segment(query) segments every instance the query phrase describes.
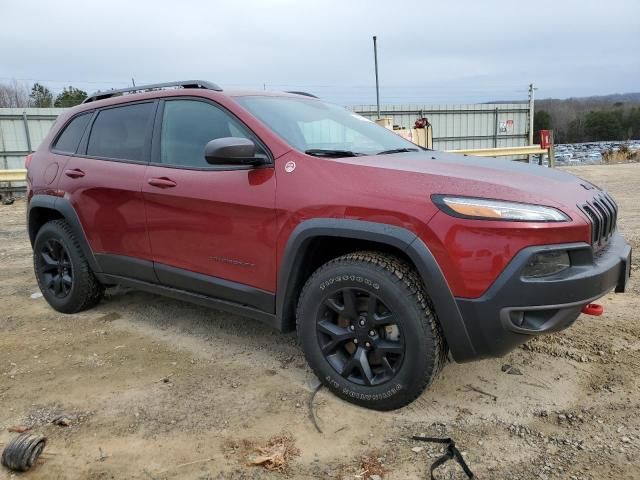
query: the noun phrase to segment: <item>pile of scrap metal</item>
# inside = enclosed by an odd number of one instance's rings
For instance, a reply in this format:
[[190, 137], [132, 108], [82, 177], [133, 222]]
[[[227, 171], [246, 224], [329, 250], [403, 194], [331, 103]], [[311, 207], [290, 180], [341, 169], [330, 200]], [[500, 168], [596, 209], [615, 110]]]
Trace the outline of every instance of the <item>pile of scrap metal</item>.
[[415, 120], [413, 128], [406, 128], [394, 125], [393, 130], [396, 134], [424, 148], [433, 149], [433, 131], [432, 126], [426, 117], [422, 117]]

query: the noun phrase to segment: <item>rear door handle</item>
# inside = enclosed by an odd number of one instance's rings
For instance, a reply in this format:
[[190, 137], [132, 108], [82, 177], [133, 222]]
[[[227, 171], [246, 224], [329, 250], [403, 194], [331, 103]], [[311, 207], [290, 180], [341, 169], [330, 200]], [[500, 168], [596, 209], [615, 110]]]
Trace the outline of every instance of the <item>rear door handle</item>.
[[162, 177], [158, 178], [152, 178], [148, 179], [148, 184], [156, 187], [163, 188], [167, 188], [174, 187], [178, 184], [177, 183], [170, 179], [166, 177]]
[[78, 169], [69, 169], [64, 171], [65, 175], [69, 177], [74, 179], [83, 177], [86, 175], [85, 174], [82, 170]]

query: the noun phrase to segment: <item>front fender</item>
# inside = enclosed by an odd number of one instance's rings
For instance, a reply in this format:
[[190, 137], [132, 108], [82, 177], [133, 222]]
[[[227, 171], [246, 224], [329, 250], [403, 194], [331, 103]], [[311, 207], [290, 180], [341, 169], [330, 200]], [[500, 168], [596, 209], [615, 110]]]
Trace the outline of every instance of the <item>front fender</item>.
[[415, 233], [403, 228], [385, 224], [356, 220], [327, 218], [307, 220], [301, 223], [293, 230], [287, 242], [279, 272], [276, 299], [276, 315], [281, 324], [281, 330], [285, 331], [292, 330], [295, 326], [296, 287], [302, 281], [303, 263], [312, 240], [318, 237], [334, 237], [375, 242], [395, 248], [406, 254], [413, 263], [425, 285], [453, 357], [458, 361], [473, 358], [475, 352], [456, 302], [447, 282], [435, 258], [423, 241]]

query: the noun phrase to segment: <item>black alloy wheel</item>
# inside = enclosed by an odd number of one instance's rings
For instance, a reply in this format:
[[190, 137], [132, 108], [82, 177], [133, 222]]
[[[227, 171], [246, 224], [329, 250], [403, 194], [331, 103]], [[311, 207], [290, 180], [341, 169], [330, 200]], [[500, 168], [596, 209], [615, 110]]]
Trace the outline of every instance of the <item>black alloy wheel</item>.
[[349, 381], [357, 384], [369, 386], [380, 385], [392, 379], [402, 364], [405, 346], [402, 332], [389, 308], [374, 294], [358, 288], [344, 288], [330, 294], [324, 301], [317, 320], [317, 332], [319, 345], [325, 358], [337, 373]]
[[41, 293], [51, 307], [60, 312], [69, 314], [78, 312], [95, 306], [103, 296], [104, 288], [98, 281], [91, 269], [88, 261], [73, 230], [65, 220], [60, 219], [47, 222], [38, 229], [33, 244], [33, 257], [34, 271]]
[[50, 238], [44, 244], [39, 251], [38, 266], [44, 286], [53, 296], [60, 299], [68, 296], [71, 291], [73, 284], [73, 270], [69, 254], [62, 243], [58, 239]]
[[393, 255], [372, 251], [362, 251], [347, 254], [333, 259], [318, 268], [307, 280], [299, 297], [296, 315], [298, 337], [308, 363], [320, 381], [336, 395], [347, 401], [378, 410], [390, 410], [404, 406], [416, 399], [431, 383], [446, 360], [447, 349], [439, 325], [423, 282], [411, 264]]

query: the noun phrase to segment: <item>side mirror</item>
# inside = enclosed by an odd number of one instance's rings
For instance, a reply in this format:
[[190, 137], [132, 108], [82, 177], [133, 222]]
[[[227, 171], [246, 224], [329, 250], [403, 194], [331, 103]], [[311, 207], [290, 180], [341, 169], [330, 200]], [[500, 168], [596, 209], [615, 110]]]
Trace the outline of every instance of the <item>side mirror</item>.
[[264, 158], [256, 157], [256, 146], [253, 141], [245, 138], [231, 137], [214, 139], [206, 144], [204, 152], [205, 158], [208, 163], [214, 165], [256, 165], [264, 163]]

